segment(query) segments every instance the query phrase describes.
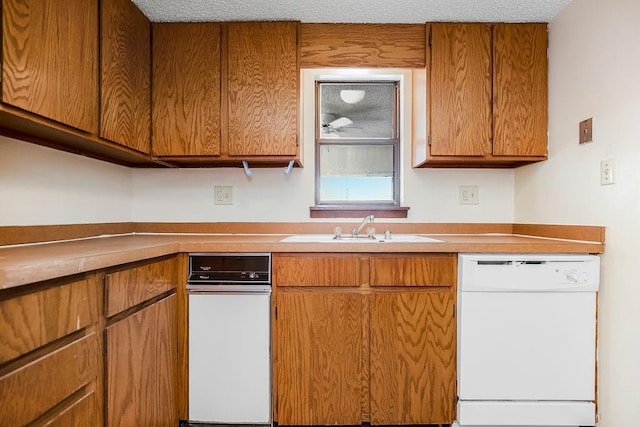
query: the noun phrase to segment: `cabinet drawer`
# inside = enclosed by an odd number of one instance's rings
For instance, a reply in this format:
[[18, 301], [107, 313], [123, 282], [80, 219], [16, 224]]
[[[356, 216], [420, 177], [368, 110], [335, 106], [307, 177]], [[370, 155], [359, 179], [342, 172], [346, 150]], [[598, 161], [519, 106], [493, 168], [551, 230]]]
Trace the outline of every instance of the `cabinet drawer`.
[[453, 286], [455, 282], [455, 259], [453, 255], [434, 255], [424, 256], [420, 255], [408, 256], [372, 256], [370, 262], [371, 286], [432, 286], [436, 287], [447, 286]]
[[309, 286], [344, 287], [358, 287], [367, 282], [367, 257], [357, 256], [336, 256], [332, 254], [314, 254], [312, 255], [274, 255], [272, 262], [274, 284], [278, 286], [298, 286], [302, 287]]
[[32, 421], [85, 385], [96, 379], [98, 371], [98, 345], [96, 333], [92, 333], [7, 374], [0, 378], [0, 403], [2, 407], [0, 414], [0, 425], [24, 425]]
[[57, 427], [80, 426], [97, 426], [101, 424], [98, 421], [98, 416], [95, 392], [91, 391], [76, 401], [70, 406], [62, 411], [53, 418], [44, 424], [45, 427]]
[[0, 302], [0, 364], [6, 362], [81, 329], [94, 322], [97, 316], [95, 280], [86, 278], [9, 299]]
[[177, 258], [173, 258], [154, 262], [108, 273], [105, 277], [105, 289], [106, 293], [105, 310], [105, 315], [109, 317], [177, 287]]

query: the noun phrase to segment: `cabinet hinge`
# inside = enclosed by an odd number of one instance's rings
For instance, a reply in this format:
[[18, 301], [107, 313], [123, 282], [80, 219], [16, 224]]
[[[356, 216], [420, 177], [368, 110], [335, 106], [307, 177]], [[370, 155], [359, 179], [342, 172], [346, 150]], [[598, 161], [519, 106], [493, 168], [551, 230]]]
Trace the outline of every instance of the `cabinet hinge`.
[[428, 145], [429, 146], [433, 145], [432, 144], [432, 137], [430, 134], [427, 139]]
[[278, 317], [278, 309], [276, 305], [275, 307], [275, 318], [277, 321]]
[[432, 45], [432, 32], [431, 28], [430, 28], [428, 36], [428, 46], [431, 47]]
[[456, 318], [457, 314], [457, 306], [455, 305], [453, 305], [453, 317]]
[[296, 135], [296, 147], [297, 147], [301, 146], [299, 144], [299, 135]]

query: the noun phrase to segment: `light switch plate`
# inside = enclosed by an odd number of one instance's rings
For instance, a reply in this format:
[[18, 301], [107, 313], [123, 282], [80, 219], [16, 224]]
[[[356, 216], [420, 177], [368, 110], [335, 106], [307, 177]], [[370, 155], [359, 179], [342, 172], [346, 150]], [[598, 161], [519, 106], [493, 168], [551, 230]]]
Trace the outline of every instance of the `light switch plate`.
[[479, 205], [479, 186], [475, 185], [465, 185], [463, 186], [459, 186], [459, 205]]
[[233, 186], [214, 186], [214, 205], [233, 205]]

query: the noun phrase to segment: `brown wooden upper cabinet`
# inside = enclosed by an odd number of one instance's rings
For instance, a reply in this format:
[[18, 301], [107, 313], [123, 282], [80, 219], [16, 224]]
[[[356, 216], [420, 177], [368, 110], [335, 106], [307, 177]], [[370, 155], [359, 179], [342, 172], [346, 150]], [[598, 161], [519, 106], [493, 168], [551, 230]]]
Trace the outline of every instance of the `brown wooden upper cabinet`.
[[[427, 102], [428, 143], [424, 145], [424, 153], [414, 150], [414, 166], [499, 166], [510, 167], [547, 159], [547, 24], [492, 24], [428, 23], [427, 70], [426, 84]], [[420, 121], [423, 115], [413, 118]]]
[[276, 161], [298, 158], [299, 58], [297, 43], [298, 22], [233, 22], [229, 23], [195, 23], [153, 24], [153, 48], [152, 155], [177, 161], [237, 162], [241, 160]]
[[102, 0], [101, 6], [101, 116], [100, 137], [134, 149], [144, 153], [150, 153], [151, 101], [151, 65], [150, 22], [138, 8], [129, 0]]
[[221, 48], [221, 25], [217, 23], [162, 23], [153, 25], [153, 44], [152, 149], [152, 155], [163, 157], [198, 156], [218, 156], [220, 152]]
[[299, 24], [295, 22], [241, 22], [228, 24], [228, 50], [227, 54], [228, 66], [228, 147], [230, 156], [294, 156], [298, 155], [299, 59], [297, 37]]
[[84, 131], [98, 134], [98, 0], [70, 0], [62, 1], [40, 0], [2, 0], [2, 102]]

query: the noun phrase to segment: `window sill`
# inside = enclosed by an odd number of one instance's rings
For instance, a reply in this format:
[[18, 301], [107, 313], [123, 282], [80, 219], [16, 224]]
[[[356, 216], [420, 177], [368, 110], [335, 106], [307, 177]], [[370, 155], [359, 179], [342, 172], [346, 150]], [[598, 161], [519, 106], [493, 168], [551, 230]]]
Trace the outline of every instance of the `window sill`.
[[314, 206], [310, 207], [310, 218], [361, 218], [369, 215], [373, 215], [377, 218], [407, 218], [409, 207], [393, 206], [366, 205], [358, 206], [325, 205], [323, 206]]

